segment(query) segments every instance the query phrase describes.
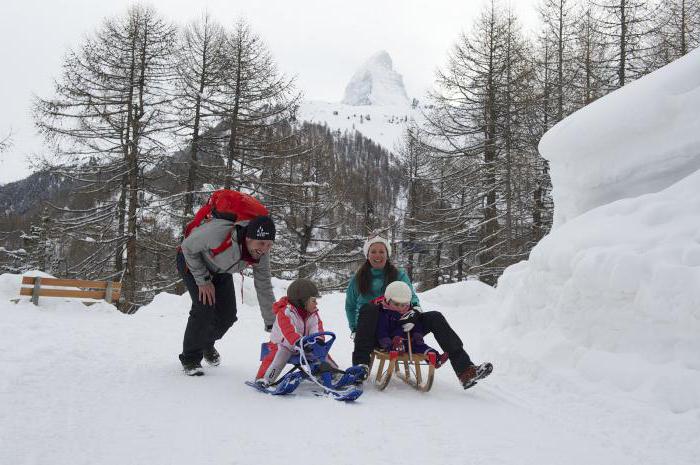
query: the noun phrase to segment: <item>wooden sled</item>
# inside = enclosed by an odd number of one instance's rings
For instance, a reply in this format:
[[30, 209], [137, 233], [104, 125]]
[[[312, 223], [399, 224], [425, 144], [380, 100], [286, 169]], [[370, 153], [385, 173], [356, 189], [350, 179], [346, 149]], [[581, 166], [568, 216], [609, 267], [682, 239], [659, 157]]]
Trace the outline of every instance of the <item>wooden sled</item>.
[[[409, 337], [409, 353], [401, 353], [394, 351], [387, 352], [375, 349], [371, 355], [369, 368], [370, 374], [375, 359], [379, 361], [375, 382], [375, 386], [380, 390], [384, 390], [389, 383], [394, 373], [403, 381], [415, 389], [422, 392], [426, 392], [430, 390], [433, 384], [436, 361], [436, 353], [430, 353], [426, 356], [421, 354], [412, 354], [410, 348], [411, 346]], [[427, 374], [423, 372], [421, 367], [427, 367]], [[401, 369], [403, 366], [403, 373]]]

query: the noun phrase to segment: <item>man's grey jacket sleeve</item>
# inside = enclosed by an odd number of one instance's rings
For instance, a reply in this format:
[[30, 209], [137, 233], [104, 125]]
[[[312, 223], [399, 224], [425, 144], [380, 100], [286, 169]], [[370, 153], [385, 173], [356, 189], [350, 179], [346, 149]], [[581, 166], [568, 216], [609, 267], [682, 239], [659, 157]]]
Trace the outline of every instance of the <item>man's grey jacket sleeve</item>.
[[272, 308], [275, 298], [271, 281], [271, 276], [270, 257], [266, 253], [257, 264], [253, 266], [253, 270], [254, 284], [256, 291], [262, 317], [266, 325], [273, 325], [275, 318]]
[[202, 257], [202, 253], [208, 250], [208, 244], [204, 235], [201, 230], [196, 229], [181, 243], [181, 248], [188, 267], [194, 278], [197, 285], [202, 285], [211, 281], [211, 275]]

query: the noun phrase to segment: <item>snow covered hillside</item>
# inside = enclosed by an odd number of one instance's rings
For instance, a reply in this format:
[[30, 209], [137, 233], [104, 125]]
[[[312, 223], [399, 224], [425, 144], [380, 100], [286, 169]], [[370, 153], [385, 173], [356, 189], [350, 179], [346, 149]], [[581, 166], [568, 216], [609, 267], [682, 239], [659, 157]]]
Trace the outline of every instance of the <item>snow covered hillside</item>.
[[376, 143], [388, 150], [393, 152], [402, 137], [406, 122], [417, 116], [420, 112], [407, 105], [389, 106], [357, 106], [320, 101], [304, 101], [301, 105], [299, 111], [299, 119], [321, 124], [326, 124], [329, 128], [343, 132], [356, 130]]
[[[381, 464], [393, 457], [409, 456], [416, 463], [464, 464], [468, 463], [509, 464], [692, 464], [697, 456], [698, 417], [694, 414], [674, 415], [611, 390], [608, 386], [583, 384], [567, 372], [554, 372], [522, 363], [518, 353], [492, 351], [480, 331], [489, 322], [497, 297], [492, 289], [474, 281], [442, 287], [421, 295], [423, 307], [442, 310], [465, 341], [474, 360], [492, 359], [497, 369], [490, 378], [464, 392], [448, 366], [437, 371], [435, 387], [423, 395], [394, 380], [384, 393], [369, 386], [354, 405], [314, 396], [303, 385], [289, 398], [268, 397], [242, 384], [256, 372], [260, 344], [265, 338], [251, 280], [245, 280], [242, 304], [238, 278], [239, 320], [218, 346], [223, 360], [220, 367], [208, 368], [204, 377], [192, 378], [182, 375], [177, 357], [189, 306], [189, 298], [163, 294], [132, 316], [123, 315], [104, 302], [87, 308], [73, 300], [41, 299], [38, 308], [25, 300], [15, 305], [7, 301], [18, 294], [19, 275], [1, 275], [0, 298], [4, 303], [0, 320], [0, 365], [3, 369], [0, 390], [0, 464], [159, 464], [180, 465], [277, 463], [292, 461], [341, 464]], [[323, 296], [320, 306], [325, 326], [339, 334], [333, 353], [342, 366], [350, 362], [351, 346], [340, 293]], [[286, 282], [274, 281], [277, 296], [283, 294]]]

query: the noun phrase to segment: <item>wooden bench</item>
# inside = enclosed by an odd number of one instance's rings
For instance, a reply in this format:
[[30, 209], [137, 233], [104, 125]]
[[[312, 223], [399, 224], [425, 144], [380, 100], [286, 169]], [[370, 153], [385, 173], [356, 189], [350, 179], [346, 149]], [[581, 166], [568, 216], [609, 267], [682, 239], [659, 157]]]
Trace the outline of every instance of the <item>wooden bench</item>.
[[[109, 303], [115, 303], [119, 301], [121, 290], [121, 282], [81, 280], [73, 279], [62, 279], [39, 277], [30, 277], [26, 276], [22, 278], [22, 286], [20, 290], [20, 296], [31, 296], [31, 302], [38, 306], [38, 301], [39, 297], [64, 297], [81, 298], [102, 299]], [[88, 305], [95, 302], [82, 302]], [[26, 285], [32, 287], [23, 287]]]

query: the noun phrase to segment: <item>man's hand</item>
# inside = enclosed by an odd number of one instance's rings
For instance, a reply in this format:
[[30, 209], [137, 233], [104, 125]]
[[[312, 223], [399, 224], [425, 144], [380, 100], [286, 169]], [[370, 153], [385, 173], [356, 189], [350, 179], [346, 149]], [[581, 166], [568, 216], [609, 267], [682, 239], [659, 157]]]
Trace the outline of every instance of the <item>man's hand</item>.
[[214, 305], [215, 301], [215, 288], [213, 283], [209, 282], [204, 284], [198, 285], [199, 295], [199, 300], [206, 305]]

